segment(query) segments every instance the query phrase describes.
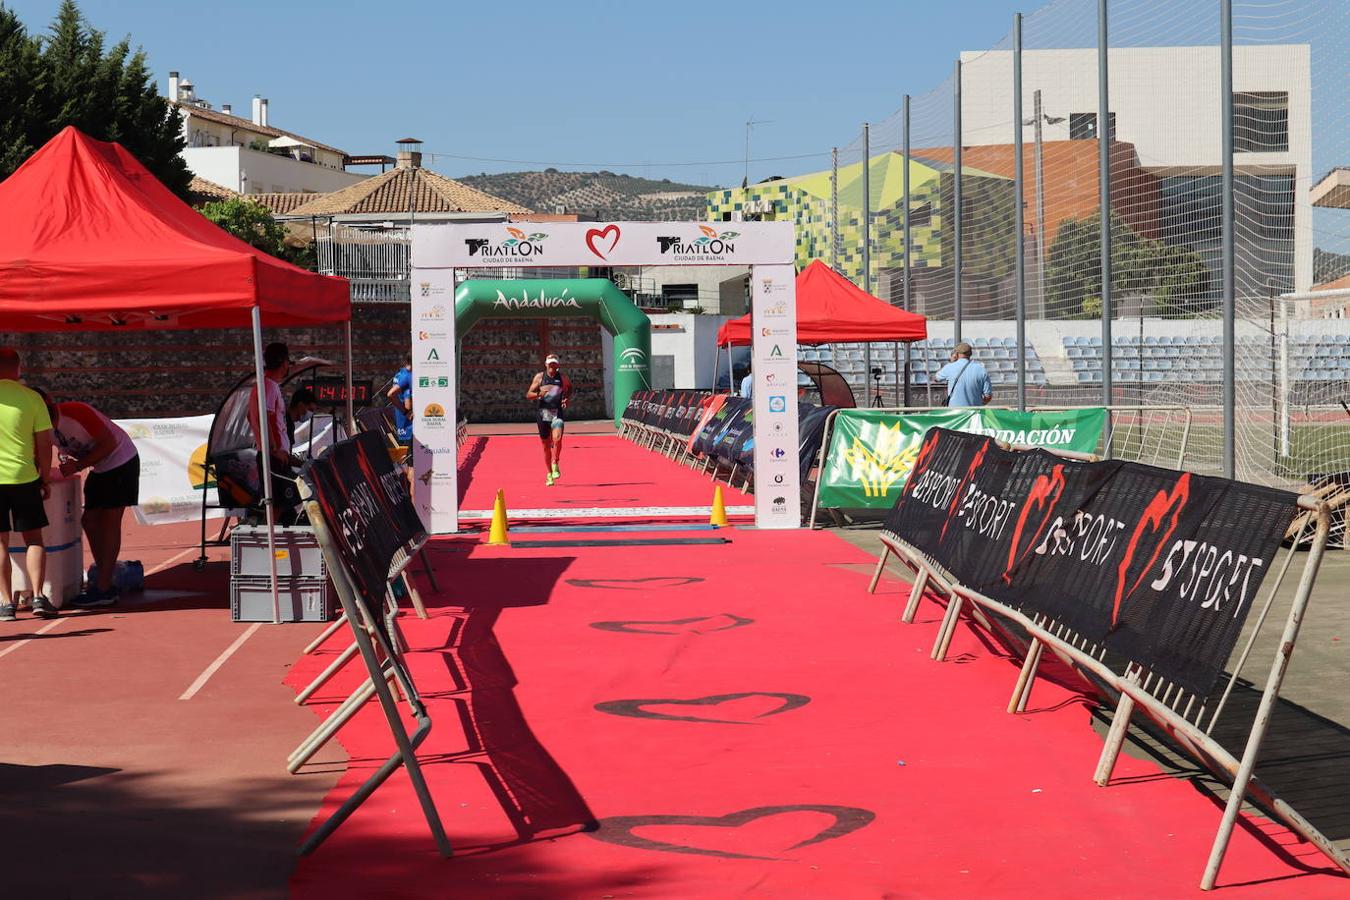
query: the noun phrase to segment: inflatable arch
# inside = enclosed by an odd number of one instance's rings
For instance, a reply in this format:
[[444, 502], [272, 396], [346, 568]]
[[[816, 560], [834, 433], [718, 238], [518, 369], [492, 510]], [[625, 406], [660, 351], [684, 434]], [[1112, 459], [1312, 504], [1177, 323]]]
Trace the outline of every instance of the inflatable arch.
[[461, 340], [482, 318], [587, 317], [596, 319], [613, 338], [614, 420], [617, 426], [633, 392], [650, 388], [651, 327], [649, 318], [636, 307], [630, 299], [607, 279], [583, 279], [511, 280], [468, 280], [459, 285], [455, 292], [454, 310], [457, 340]]

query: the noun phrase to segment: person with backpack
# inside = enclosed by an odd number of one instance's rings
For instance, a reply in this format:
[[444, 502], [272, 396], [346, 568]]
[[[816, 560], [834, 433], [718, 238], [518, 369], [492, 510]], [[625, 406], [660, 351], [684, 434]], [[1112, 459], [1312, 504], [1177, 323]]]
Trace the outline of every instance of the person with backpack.
[[979, 362], [972, 359], [973, 349], [969, 343], [961, 342], [954, 347], [949, 363], [938, 372], [936, 380], [947, 385], [947, 396], [946, 405], [950, 407], [976, 407], [988, 404], [992, 399], [992, 385], [986, 368]]

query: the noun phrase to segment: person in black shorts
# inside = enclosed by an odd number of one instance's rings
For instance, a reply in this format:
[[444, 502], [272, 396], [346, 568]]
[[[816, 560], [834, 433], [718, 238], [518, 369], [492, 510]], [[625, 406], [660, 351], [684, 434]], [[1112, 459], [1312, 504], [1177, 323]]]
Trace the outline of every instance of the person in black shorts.
[[559, 465], [561, 456], [564, 430], [564, 412], [570, 404], [572, 389], [570, 379], [561, 372], [558, 356], [550, 354], [545, 361], [545, 371], [535, 374], [526, 397], [537, 402], [537, 424], [546, 464], [546, 485], [551, 486], [561, 477]]
[[138, 506], [139, 499], [140, 459], [135, 444], [124, 430], [96, 408], [80, 401], [68, 401], [58, 404], [44, 391], [39, 391], [46, 405], [57, 447], [61, 473], [68, 477], [87, 470], [84, 480], [84, 507], [81, 524], [97, 570], [97, 579], [69, 603], [75, 608], [94, 608], [115, 605], [119, 592], [113, 583], [122, 541], [122, 524], [126, 508]]
[[14, 621], [17, 615], [12, 591], [9, 534], [11, 530], [21, 533], [26, 545], [25, 569], [33, 589], [32, 610], [35, 616], [49, 618], [57, 616], [59, 611], [42, 592], [45, 582], [46, 554], [42, 532], [48, 523], [44, 504], [50, 494], [49, 473], [52, 450], [51, 422], [41, 395], [20, 383], [21, 361], [18, 353], [11, 348], [0, 348], [0, 621]]

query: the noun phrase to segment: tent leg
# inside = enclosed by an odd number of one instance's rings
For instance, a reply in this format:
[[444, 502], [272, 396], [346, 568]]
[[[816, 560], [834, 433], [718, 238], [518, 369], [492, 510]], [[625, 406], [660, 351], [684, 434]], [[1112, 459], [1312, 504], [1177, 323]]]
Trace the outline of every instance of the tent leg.
[[350, 316], [345, 324], [346, 381], [347, 436], [356, 434], [356, 426], [354, 416], [353, 381], [353, 374], [354, 364], [353, 360], [352, 325]]
[[260, 306], [252, 307], [252, 325], [255, 354], [255, 393], [257, 398], [262, 480], [268, 532], [268, 549], [274, 625], [280, 623], [279, 592], [275, 540], [275, 513], [271, 478], [270, 441], [270, 424], [267, 415]]

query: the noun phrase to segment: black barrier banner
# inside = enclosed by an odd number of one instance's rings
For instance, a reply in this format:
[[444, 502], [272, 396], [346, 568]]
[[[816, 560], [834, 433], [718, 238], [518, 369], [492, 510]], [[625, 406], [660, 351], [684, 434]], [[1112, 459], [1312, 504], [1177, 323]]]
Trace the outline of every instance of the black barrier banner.
[[340, 442], [313, 463], [303, 475], [321, 509], [340, 554], [374, 621], [380, 622], [393, 560], [397, 552], [424, 538], [426, 533], [410, 496], [404, 476], [391, 462], [383, 434], [364, 432]]
[[936, 560], [960, 582], [1016, 609], [1047, 615], [1195, 693], [1208, 694], [1225, 665], [1286, 530], [1298, 510], [1294, 493], [1121, 461], [1089, 463], [1066, 460], [1043, 451], [1003, 451], [990, 438], [934, 428], [925, 435], [911, 477], [886, 519], [886, 528]]

